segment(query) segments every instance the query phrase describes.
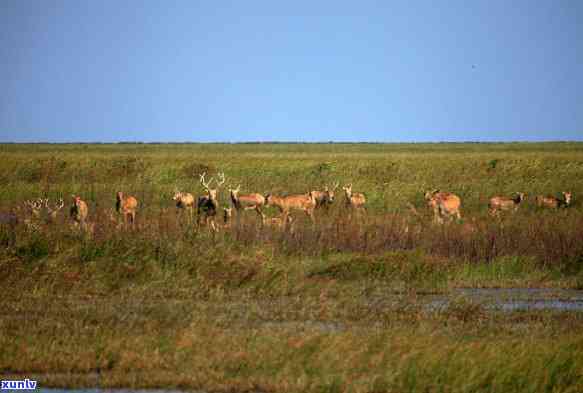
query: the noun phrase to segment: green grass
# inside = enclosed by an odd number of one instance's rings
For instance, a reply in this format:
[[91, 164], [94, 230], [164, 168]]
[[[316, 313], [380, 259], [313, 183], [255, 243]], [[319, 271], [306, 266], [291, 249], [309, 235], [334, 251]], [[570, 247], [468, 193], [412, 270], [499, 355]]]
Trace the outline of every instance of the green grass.
[[[578, 312], [540, 311], [500, 312], [465, 298], [452, 298], [449, 306], [438, 309], [427, 306], [434, 294], [449, 296], [459, 287], [514, 287], [583, 288], [583, 208], [577, 199], [583, 192], [583, 143], [510, 144], [250, 144], [170, 145], [130, 144], [106, 145], [0, 145], [0, 211], [7, 212], [29, 197], [65, 198], [68, 208], [71, 194], [79, 194], [89, 205], [93, 233], [84, 233], [70, 226], [65, 213], [54, 223], [34, 219], [34, 230], [22, 223], [15, 227], [0, 224], [0, 369], [4, 377], [37, 375], [41, 386], [96, 386], [95, 370], [102, 372], [98, 383], [105, 387], [174, 387], [214, 391], [355, 392], [409, 391], [446, 392], [574, 392], [583, 390], [583, 315]], [[234, 228], [213, 234], [177, 215], [171, 198], [175, 187], [199, 196], [202, 192], [197, 175], [205, 170], [211, 177], [224, 170], [228, 185], [242, 185], [242, 192], [301, 193], [340, 181], [367, 195], [368, 213], [351, 221], [343, 210], [341, 193], [328, 213], [318, 212], [315, 227], [299, 214], [293, 233], [261, 228], [253, 212], [248, 212]], [[520, 191], [532, 196], [566, 191], [574, 193], [574, 206], [556, 211], [543, 211], [528, 203], [516, 213], [495, 221], [486, 215], [489, 196]], [[423, 191], [436, 188], [461, 195], [463, 222], [435, 226], [423, 202]], [[108, 217], [119, 189], [140, 199], [136, 229], [126, 231]], [[221, 204], [229, 204], [225, 190], [220, 193]], [[411, 214], [407, 204], [413, 204], [421, 215]], [[22, 222], [27, 218], [23, 210], [16, 210]]]

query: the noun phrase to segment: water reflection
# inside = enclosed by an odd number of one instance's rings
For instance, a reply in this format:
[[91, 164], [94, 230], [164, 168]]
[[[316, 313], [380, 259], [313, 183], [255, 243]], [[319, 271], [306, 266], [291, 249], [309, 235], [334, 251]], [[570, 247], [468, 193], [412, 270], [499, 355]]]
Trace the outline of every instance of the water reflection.
[[561, 289], [533, 288], [490, 288], [486, 289], [478, 288], [462, 288], [453, 290], [451, 294], [447, 296], [443, 296], [435, 295], [430, 297], [429, 308], [436, 309], [444, 308], [448, 306], [452, 298], [463, 298], [475, 303], [482, 303], [485, 308], [506, 311], [535, 310], [543, 310], [545, 309], [563, 311], [583, 311], [583, 291], [579, 290]]

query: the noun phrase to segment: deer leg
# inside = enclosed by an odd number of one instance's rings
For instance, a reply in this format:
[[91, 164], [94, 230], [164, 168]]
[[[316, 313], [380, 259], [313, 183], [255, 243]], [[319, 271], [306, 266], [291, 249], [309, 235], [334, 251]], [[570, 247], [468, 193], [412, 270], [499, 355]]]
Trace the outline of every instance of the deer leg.
[[303, 211], [306, 213], [306, 214], [310, 219], [313, 225], [314, 223], [315, 225], [315, 218], [312, 209], [307, 209]]

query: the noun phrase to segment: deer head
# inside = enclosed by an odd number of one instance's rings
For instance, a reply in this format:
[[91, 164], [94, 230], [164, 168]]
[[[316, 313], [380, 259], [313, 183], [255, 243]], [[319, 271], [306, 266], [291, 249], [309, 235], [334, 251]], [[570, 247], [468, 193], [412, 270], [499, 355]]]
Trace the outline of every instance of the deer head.
[[216, 184], [216, 188], [211, 188], [210, 186], [214, 178], [210, 177], [212, 178], [207, 182], [205, 180], [206, 171], [204, 173], [200, 175], [200, 182], [207, 192], [210, 200], [216, 203], [217, 201], [218, 190], [225, 182], [225, 176], [223, 172], [222, 172], [218, 174], [219, 178], [219, 180]]
[[326, 196], [326, 200], [328, 203], [332, 203], [334, 202], [335, 192], [339, 185], [339, 182], [336, 182], [332, 188], [333, 189], [329, 189], [329, 188], [326, 184], [325, 191], [324, 189]]

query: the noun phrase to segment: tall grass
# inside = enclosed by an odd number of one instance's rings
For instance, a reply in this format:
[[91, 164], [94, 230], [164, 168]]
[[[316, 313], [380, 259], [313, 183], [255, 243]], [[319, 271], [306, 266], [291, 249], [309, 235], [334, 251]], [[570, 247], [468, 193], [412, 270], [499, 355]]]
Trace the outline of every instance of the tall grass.
[[[101, 370], [102, 386], [169, 387], [231, 391], [578, 391], [582, 385], [581, 313], [537, 312], [498, 313], [461, 298], [440, 311], [426, 307], [422, 294], [448, 291], [457, 286], [539, 286], [583, 288], [583, 209], [576, 199], [583, 192], [583, 144], [549, 144], [307, 145], [300, 144], [190, 145], [1, 145], [0, 212], [16, 211], [20, 224], [0, 224], [0, 369], [6, 375], [40, 373], [44, 386], [95, 386], [94, 370]], [[215, 233], [189, 222], [170, 200], [175, 188], [201, 195], [197, 174], [225, 171], [228, 185], [242, 185], [242, 192], [301, 193], [337, 182], [354, 184], [355, 191], [366, 193], [369, 205], [366, 213], [350, 217], [343, 207], [342, 193], [329, 210], [316, 212], [316, 226], [300, 213], [289, 231], [262, 227], [254, 211], [241, 214], [231, 228]], [[26, 211], [15, 209], [23, 199], [42, 197], [70, 199], [76, 193], [88, 202], [90, 230], [84, 231], [70, 225], [65, 209], [55, 223], [42, 216], [30, 225]], [[518, 212], [493, 219], [486, 214], [488, 197], [520, 191], [529, 195], [550, 194], [565, 190], [574, 192], [575, 202], [571, 207], [554, 211], [540, 209], [527, 202]], [[463, 221], [436, 226], [423, 200], [423, 191], [437, 187], [461, 195]], [[117, 190], [136, 196], [141, 201], [135, 228], [124, 227], [119, 216], [111, 216]], [[229, 197], [222, 189], [219, 202], [226, 207]], [[265, 210], [270, 217], [278, 213], [270, 208]]]

